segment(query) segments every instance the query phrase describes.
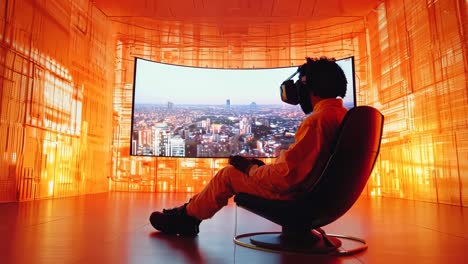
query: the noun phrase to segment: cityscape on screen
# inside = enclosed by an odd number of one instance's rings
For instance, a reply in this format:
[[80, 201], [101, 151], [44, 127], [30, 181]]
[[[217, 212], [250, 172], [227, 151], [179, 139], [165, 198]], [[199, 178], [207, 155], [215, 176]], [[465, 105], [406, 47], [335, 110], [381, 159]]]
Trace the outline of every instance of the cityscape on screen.
[[[293, 143], [296, 130], [305, 116], [300, 107], [280, 102], [279, 87], [283, 80], [296, 71], [297, 67], [249, 70], [234, 70], [195, 68], [158, 63], [136, 58], [133, 106], [131, 144], [131, 155], [146, 156], [200, 158], [218, 158], [236, 155], [264, 158], [277, 157], [282, 149], [286, 149]], [[351, 65], [343, 68], [348, 80], [348, 91], [343, 103], [348, 108], [354, 107], [354, 83]], [[204, 85], [203, 89], [193, 89], [197, 84]], [[351, 64], [352, 58], [345, 62]], [[181, 79], [177, 83], [173, 79]]]

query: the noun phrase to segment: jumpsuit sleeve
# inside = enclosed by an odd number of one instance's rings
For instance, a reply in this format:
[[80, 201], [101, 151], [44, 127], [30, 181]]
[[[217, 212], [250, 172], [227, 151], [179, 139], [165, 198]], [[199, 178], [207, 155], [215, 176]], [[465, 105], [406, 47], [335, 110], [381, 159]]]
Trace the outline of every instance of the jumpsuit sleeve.
[[[280, 187], [287, 188], [303, 179], [312, 167], [319, 153], [323, 139], [320, 123], [313, 119], [303, 122], [296, 133], [295, 142], [286, 150], [281, 152], [275, 163], [258, 167], [254, 166], [249, 170], [249, 175], [261, 183], [271, 184]], [[304, 165], [303, 163], [308, 163], [310, 166], [306, 172], [301, 172]]]

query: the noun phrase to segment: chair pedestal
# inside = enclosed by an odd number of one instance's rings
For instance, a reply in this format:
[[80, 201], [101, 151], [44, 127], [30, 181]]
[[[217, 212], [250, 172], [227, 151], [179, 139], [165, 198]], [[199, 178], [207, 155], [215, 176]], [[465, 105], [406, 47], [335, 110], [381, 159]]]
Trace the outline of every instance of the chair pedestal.
[[[234, 238], [234, 242], [238, 245], [249, 248], [266, 251], [275, 252], [289, 252], [294, 253], [317, 254], [344, 255], [350, 255], [367, 249], [367, 243], [363, 240], [355, 237], [329, 234], [325, 235], [325, 239], [321, 234], [317, 234], [313, 230], [310, 235], [294, 237], [289, 234], [286, 235], [281, 232], [261, 232], [249, 233], [238, 235]], [[341, 248], [342, 244], [342, 240], [354, 241], [356, 243], [360, 244], [360, 246], [355, 246], [350, 249]]]
[[320, 234], [316, 234], [315, 231], [307, 231], [304, 233], [289, 233], [284, 231], [284, 228], [282, 233], [260, 234], [251, 236], [250, 241], [253, 245], [264, 248], [280, 251], [284, 251], [306, 253], [326, 253], [334, 251], [341, 246], [341, 240], [334, 238], [325, 238]]

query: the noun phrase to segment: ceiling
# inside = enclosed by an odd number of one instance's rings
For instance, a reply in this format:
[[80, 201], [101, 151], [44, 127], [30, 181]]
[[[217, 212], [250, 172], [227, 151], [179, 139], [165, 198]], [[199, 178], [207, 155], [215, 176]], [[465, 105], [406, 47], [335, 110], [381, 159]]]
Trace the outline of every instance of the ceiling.
[[[252, 67], [249, 61], [255, 61], [257, 67], [269, 67], [281, 65], [289, 65], [299, 58], [302, 61], [306, 54], [321, 53], [341, 57], [348, 56], [358, 43], [348, 41], [365, 33], [365, 18], [384, 0], [93, 0], [93, 4], [107, 16], [119, 41], [129, 43], [132, 55], [171, 63], [193, 65], [203, 65], [213, 67], [226, 67], [231, 64], [240, 67]], [[311, 49], [317, 47], [317, 51]]]
[[380, 0], [279, 0], [162, 0], [94, 0], [95, 6], [101, 10], [106, 16], [120, 20], [127, 18], [143, 18], [147, 19], [181, 21], [193, 23], [195, 22], [228, 23], [264, 24], [265, 23], [286, 23], [304, 21], [319, 20], [336, 17], [363, 17], [376, 7]]

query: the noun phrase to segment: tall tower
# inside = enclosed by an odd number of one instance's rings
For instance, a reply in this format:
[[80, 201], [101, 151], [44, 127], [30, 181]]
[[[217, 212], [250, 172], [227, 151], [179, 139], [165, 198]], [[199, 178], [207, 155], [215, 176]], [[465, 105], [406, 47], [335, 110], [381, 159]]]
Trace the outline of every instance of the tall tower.
[[154, 154], [157, 156], [170, 156], [170, 144], [171, 134], [167, 125], [168, 124], [162, 123], [158, 123], [160, 124], [156, 124], [153, 128], [153, 135], [154, 133], [153, 140], [153, 144]]
[[230, 99], [227, 99], [226, 102], [226, 110], [229, 111], [231, 110], [231, 104]]
[[250, 112], [255, 112], [257, 109], [257, 104], [254, 102], [253, 101], [250, 105], [249, 110], [250, 108]]
[[168, 102], [167, 105], [167, 110], [172, 110], [174, 107], [174, 103], [172, 102]]
[[131, 149], [131, 155], [137, 155], [138, 150], [139, 146], [140, 143], [141, 145], [141, 141], [139, 135], [141, 134], [141, 130], [135, 130], [137, 131], [133, 131]]

